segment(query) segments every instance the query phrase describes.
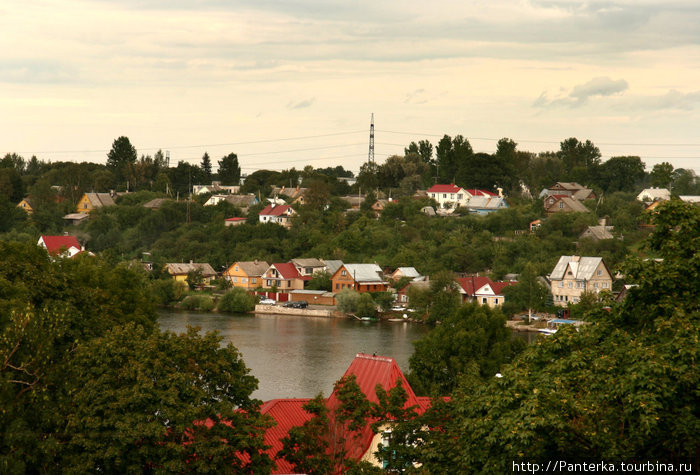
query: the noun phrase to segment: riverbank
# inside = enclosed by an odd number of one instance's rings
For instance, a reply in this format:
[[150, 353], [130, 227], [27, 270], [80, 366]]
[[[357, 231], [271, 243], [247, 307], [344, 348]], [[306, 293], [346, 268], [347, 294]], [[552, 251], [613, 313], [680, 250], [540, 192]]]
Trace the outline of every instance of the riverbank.
[[335, 318], [347, 318], [345, 315], [337, 311], [335, 307], [327, 308], [318, 308], [321, 306], [310, 306], [306, 308], [299, 308], [285, 307], [277, 305], [272, 305], [256, 304], [254, 312], [256, 314], [275, 315], [288, 315], [312, 317]]

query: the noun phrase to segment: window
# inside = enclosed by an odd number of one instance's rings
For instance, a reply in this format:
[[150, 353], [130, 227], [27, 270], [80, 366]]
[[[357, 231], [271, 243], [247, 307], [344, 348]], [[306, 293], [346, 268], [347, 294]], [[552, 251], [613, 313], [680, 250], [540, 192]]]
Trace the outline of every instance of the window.
[[564, 208], [564, 203], [562, 202], [559, 203], [559, 208], [562, 209]]
[[247, 279], [245, 278], [241, 278], [241, 283], [246, 283]]
[[287, 287], [291, 287], [291, 280], [287, 280]]
[[494, 304], [497, 305], [498, 305], [499, 301], [498, 298], [495, 298], [494, 300]]
[[597, 275], [600, 276], [602, 275], [602, 270], [598, 269], [600, 270], [597, 270]]
[[598, 282], [594, 283], [594, 288], [597, 289], [598, 289], [598, 283], [596, 283]]
[[453, 193], [451, 194], [450, 195], [450, 199], [454, 199], [454, 193]]
[[238, 266], [235, 266], [234, 269], [235, 272], [238, 272], [239, 270]]
[[238, 282], [237, 277], [234, 277], [233, 280], [234, 283]]
[[562, 282], [561, 280], [558, 284], [559, 288], [563, 288], [564, 286], [563, 280]]
[[460, 200], [462, 200], [462, 196], [463, 196], [461, 193], [457, 195], [457, 199]]
[[273, 280], [269, 279], [267, 281], [267, 285], [268, 287], [272, 287], [273, 285]]
[[257, 283], [257, 279], [256, 278], [252, 278], [251, 281], [252, 284], [256, 284]]
[[342, 270], [341, 273], [342, 276], [346, 276], [347, 274], [348, 273], [344, 270]]
[[570, 281], [568, 284], [569, 289], [570, 288], [573, 288], [573, 282]]
[[446, 199], [447, 195], [446, 193], [444, 194], [443, 195], [443, 199]]
[[482, 304], [487, 304], [487, 298], [483, 297], [482, 300]]
[[603, 282], [602, 284], [602, 288], [606, 288], [606, 289], [608, 288], [608, 284], [607, 282]]
[[335, 285], [336, 290], [339, 290], [340, 289], [340, 285], [341, 284], [337, 283]]

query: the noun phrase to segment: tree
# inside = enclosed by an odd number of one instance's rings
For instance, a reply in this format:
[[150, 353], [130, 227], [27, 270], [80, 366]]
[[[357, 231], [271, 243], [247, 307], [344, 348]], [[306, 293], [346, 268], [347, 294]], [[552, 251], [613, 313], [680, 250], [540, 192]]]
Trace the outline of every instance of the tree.
[[202, 157], [200, 167], [202, 170], [207, 183], [211, 182], [212, 170], [212, 165], [211, 160], [208, 153], [206, 151]]
[[238, 185], [240, 181], [241, 170], [236, 153], [230, 153], [222, 158], [218, 162], [218, 177], [222, 185]]
[[546, 288], [538, 282], [535, 268], [529, 261], [525, 266], [519, 277], [519, 282], [514, 285], [505, 287], [503, 291], [506, 299], [504, 306], [504, 313], [506, 305], [514, 313], [525, 308], [528, 312], [528, 321], [531, 317], [533, 311], [539, 311], [543, 309], [545, 305], [548, 292]]
[[235, 287], [227, 292], [226, 292], [219, 302], [218, 309], [220, 312], [245, 313], [254, 310], [257, 299], [251, 294], [244, 289], [239, 287]]
[[673, 178], [673, 173], [674, 169], [673, 165], [668, 162], [662, 162], [654, 165], [650, 174], [651, 184], [653, 187], [668, 188], [670, 185]]
[[376, 316], [376, 305], [372, 297], [369, 293], [365, 292], [360, 294], [358, 300], [356, 313], [358, 317], [363, 318], [372, 318]]
[[353, 289], [349, 288], [345, 288], [336, 294], [337, 308], [340, 312], [345, 313], [354, 313], [357, 311], [360, 294]]
[[645, 165], [638, 156], [619, 156], [612, 157], [600, 165], [597, 181], [597, 183], [605, 192], [626, 191], [631, 192], [636, 190], [645, 177]]
[[448, 271], [444, 271], [433, 275], [430, 281], [431, 301], [429, 305], [429, 311], [428, 322], [434, 323], [446, 320], [454, 314], [459, 306], [459, 296], [457, 292], [458, 285], [456, 282], [452, 273]]
[[499, 312], [477, 304], [469, 304], [461, 307], [458, 311], [443, 319], [442, 324], [433, 328], [426, 336], [414, 343], [415, 350], [410, 359], [410, 371], [407, 377], [416, 393], [434, 396], [445, 396], [452, 393], [462, 376], [470, 375], [485, 379], [493, 378], [503, 365], [513, 360], [516, 355], [523, 350], [524, 342], [518, 339], [514, 339], [509, 329], [505, 325], [505, 317]]
[[315, 272], [305, 288], [312, 290], [321, 290], [332, 291], [332, 286], [331, 275], [328, 271], [323, 271], [319, 272]]
[[609, 310], [595, 309], [586, 316], [593, 323], [576, 330], [572, 328], [560, 329], [555, 335], [527, 348], [514, 362], [501, 368], [502, 377], [481, 381], [465, 378], [453, 395], [439, 430], [424, 434], [426, 444], [421, 449], [423, 467], [428, 473], [440, 469], [448, 459], [456, 472], [485, 473], [504, 473], [512, 469], [512, 463], [533, 460], [561, 459], [571, 463], [594, 460], [654, 460], [660, 463], [695, 464], [700, 447], [700, 418], [695, 409], [699, 404], [700, 373], [694, 369], [700, 350], [697, 343], [700, 332], [699, 296], [696, 282], [700, 275], [700, 209], [674, 200], [659, 205], [654, 219], [656, 227], [647, 244], [647, 252], [664, 260], [630, 257], [622, 268], [629, 282], [635, 284], [622, 303], [613, 305]]
[[138, 157], [136, 149], [131, 143], [127, 136], [121, 136], [114, 140], [111, 149], [107, 155], [107, 168], [115, 174], [117, 182], [121, 184], [125, 181], [133, 180], [133, 169]]

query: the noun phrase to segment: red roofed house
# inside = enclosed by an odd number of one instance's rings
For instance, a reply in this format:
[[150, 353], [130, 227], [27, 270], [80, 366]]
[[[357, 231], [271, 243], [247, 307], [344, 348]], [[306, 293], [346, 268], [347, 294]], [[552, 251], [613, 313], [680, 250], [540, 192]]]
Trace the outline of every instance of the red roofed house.
[[269, 288], [276, 287], [281, 292], [292, 290], [303, 290], [305, 280], [310, 280], [312, 276], [302, 276], [296, 267], [293, 263], [272, 263], [262, 277], [263, 288]]
[[[375, 388], [378, 384], [388, 392], [400, 381], [407, 394], [405, 408], [414, 407], [417, 414], [422, 414], [430, 405], [430, 399], [416, 396], [395, 360], [391, 358], [358, 353], [345, 373], [344, 377], [354, 375], [361, 390], [370, 402], [378, 403]], [[310, 399], [277, 399], [266, 402], [261, 409], [261, 413], [270, 415], [278, 425], [267, 430], [264, 442], [272, 448], [267, 451], [276, 463], [276, 467], [272, 473], [294, 473], [294, 467], [285, 460], [276, 458], [276, 454], [283, 448], [282, 440], [292, 427], [302, 425], [312, 417], [302, 407]], [[346, 449], [348, 457], [357, 461], [364, 460], [381, 467], [381, 462], [374, 455], [386, 434], [382, 431], [375, 434], [370, 425], [377, 420], [369, 420], [358, 432], [356, 437], [346, 437]], [[325, 402], [332, 414], [340, 403], [334, 391]], [[385, 428], [391, 426], [389, 421]]]
[[50, 255], [71, 258], [83, 251], [84, 249], [77, 240], [75, 236], [42, 236], [38, 239], [38, 245], [46, 249]]
[[502, 292], [502, 289], [517, 282], [495, 282], [490, 279], [491, 278], [480, 276], [455, 279], [459, 285], [459, 291], [462, 296], [462, 302], [475, 301], [481, 305], [487, 305], [492, 308], [503, 304], [505, 297]]
[[246, 218], [242, 217], [233, 217], [231, 218], [226, 218], [225, 221], [225, 226], [235, 226], [240, 225], [246, 222]]
[[444, 184], [436, 184], [427, 190], [427, 195], [438, 202], [441, 208], [456, 208], [460, 206], [466, 206], [471, 196], [466, 190], [453, 184], [446, 185]]
[[271, 203], [262, 210], [259, 214], [259, 222], [264, 223], [271, 222], [279, 224], [286, 227], [290, 227], [291, 223], [290, 219], [295, 213], [291, 206], [285, 205], [280, 205], [273, 203]]

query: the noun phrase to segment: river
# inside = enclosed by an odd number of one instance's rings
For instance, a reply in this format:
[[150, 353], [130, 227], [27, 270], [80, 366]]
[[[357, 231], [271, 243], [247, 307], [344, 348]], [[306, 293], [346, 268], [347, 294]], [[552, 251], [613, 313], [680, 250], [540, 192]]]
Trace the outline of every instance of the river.
[[347, 319], [308, 317], [281, 315], [231, 315], [208, 313], [162, 311], [159, 318], [160, 327], [164, 330], [180, 333], [186, 330], [187, 326], [199, 326], [203, 332], [215, 330], [222, 336], [224, 344], [232, 343], [241, 352], [244, 362], [259, 381], [259, 387], [252, 396], [261, 399], [315, 397], [320, 391], [327, 397], [332, 390], [333, 383], [342, 377], [357, 352], [393, 357], [405, 373], [408, 369], [408, 361], [413, 351], [412, 342], [422, 337], [428, 330], [427, 326], [402, 322], [380, 322], [370, 323]]

